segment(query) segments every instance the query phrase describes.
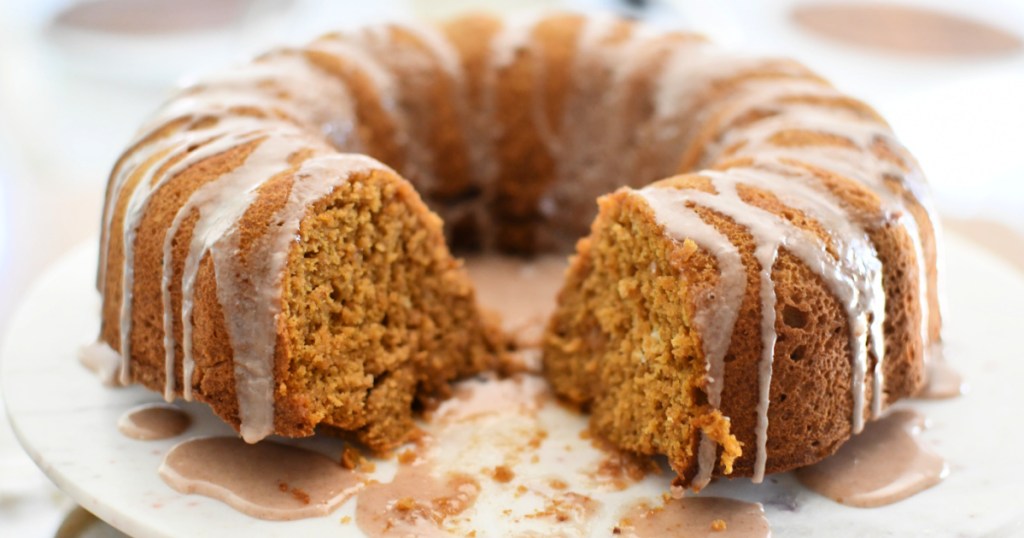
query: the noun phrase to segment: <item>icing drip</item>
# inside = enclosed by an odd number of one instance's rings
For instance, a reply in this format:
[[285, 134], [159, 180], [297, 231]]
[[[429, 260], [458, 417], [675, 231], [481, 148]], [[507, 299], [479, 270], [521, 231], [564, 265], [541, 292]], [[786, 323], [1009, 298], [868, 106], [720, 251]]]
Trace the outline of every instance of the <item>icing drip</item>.
[[424, 45], [430, 49], [431, 53], [439, 63], [443, 71], [450, 77], [460, 81], [463, 77], [460, 59], [456, 50], [446, 38], [433, 26], [414, 24], [396, 24], [395, 26], [412, 35]]
[[217, 243], [211, 251], [216, 268], [218, 299], [225, 311], [225, 321], [232, 344], [242, 437], [251, 444], [272, 433], [274, 424], [274, 371], [277, 316], [281, 309], [280, 284], [292, 243], [297, 241], [300, 221], [310, 206], [346, 182], [351, 175], [387, 168], [367, 156], [352, 154], [336, 154], [310, 158], [294, 173], [292, 186], [286, 203], [272, 218], [267, 233], [257, 240], [244, 265], [236, 255], [236, 248], [224, 248], [238, 240], [238, 229], [233, 230]]
[[[757, 160], [778, 163], [786, 157], [816, 165], [862, 183], [882, 197], [886, 219], [903, 221], [914, 241], [919, 280], [919, 297], [922, 309], [921, 332], [923, 342], [928, 342], [928, 296], [921, 233], [911, 213], [905, 211], [903, 193], [893, 192], [883, 177], [902, 178], [903, 185], [919, 200], [927, 200], [925, 184], [911, 161], [907, 162], [910, 172], [867, 151], [877, 139], [898, 150], [885, 126], [845, 110], [822, 109], [819, 105], [798, 103], [781, 106], [775, 115], [738, 129], [727, 130], [720, 142], [704, 151], [712, 157], [726, 148], [743, 143], [737, 155], [754, 156]], [[863, 229], [841, 208], [841, 201], [824, 192], [796, 186], [800, 182], [744, 172], [743, 182], [780, 196], [785, 204], [805, 212], [832, 232], [829, 239], [838, 250], [839, 267], [817, 258], [812, 242], [787, 240], [784, 245], [825, 280], [836, 297], [844, 304], [851, 329], [850, 344], [853, 361], [853, 432], [860, 432], [864, 424], [864, 389], [869, 351], [873, 357], [871, 414], [879, 417], [884, 403], [884, 330], [885, 294], [882, 283], [881, 263]], [[755, 481], [762, 479], [766, 460], [767, 413], [774, 342], [774, 293], [771, 289], [770, 268], [780, 244], [772, 245], [783, 230], [764, 228], [767, 217], [745, 221], [758, 213], [740, 205], [734, 189], [723, 191], [721, 173], [714, 182], [720, 193], [731, 193], [731, 204], [705, 193], [696, 193], [693, 201], [729, 216], [747, 227], [756, 238], [755, 256], [762, 268], [759, 291], [762, 313], [762, 339], [763, 353], [759, 375], [759, 395]], [[790, 95], [828, 95], [834, 91], [808, 81], [789, 81], [781, 84], [756, 86], [736, 102], [730, 112], [719, 119], [725, 127], [747, 110]], [[850, 141], [851, 146], [818, 146], [813, 153], [804, 148], [780, 147], [770, 142], [771, 137], [787, 128], [834, 134]], [[687, 66], [672, 62], [663, 77], [676, 81], [683, 75], [671, 73], [676, 68], [691, 75], [700, 62]], [[694, 87], [669, 84], [673, 93], [694, 94]], [[689, 100], [666, 100], [661, 113], [672, 116], [672, 104]]]
[[355, 67], [358, 71], [368, 77], [372, 83], [379, 97], [382, 108], [393, 116], [397, 114], [397, 84], [392, 74], [388, 71], [367, 52], [361, 48], [339, 36], [331, 36], [314, 42], [307, 48], [336, 57]]
[[[124, 262], [121, 281], [122, 295], [119, 326], [121, 365], [119, 380], [121, 384], [130, 384], [132, 305], [134, 274], [134, 244], [137, 230], [152, 195], [178, 174], [201, 160], [233, 148], [246, 135], [230, 133], [222, 128], [212, 133], [201, 131], [186, 131], [171, 139], [167, 146], [155, 145], [153, 155], [158, 156], [163, 153], [157, 161], [144, 170], [128, 200], [122, 225], [123, 237]], [[125, 167], [116, 185], [118, 194], [129, 177], [139, 173], [139, 169]]]
[[[488, 44], [488, 59], [483, 76], [484, 81], [481, 108], [477, 115], [478, 122], [475, 134], [479, 136], [475, 145], [481, 146], [480, 154], [489, 164], [484, 169], [485, 175], [479, 178], [480, 201], [474, 208], [476, 222], [485, 230], [495, 229], [494, 216], [491, 211], [498, 196], [497, 181], [500, 171], [497, 164], [499, 152], [499, 142], [504, 134], [501, 123], [498, 119], [497, 100], [498, 75], [512, 64], [519, 53], [528, 50], [533, 28], [540, 19], [540, 15], [529, 15], [506, 20], [501, 29]], [[483, 233], [482, 238], [482, 245], [485, 250], [493, 249], [493, 234]]]
[[[271, 137], [264, 134], [255, 133], [249, 136], [250, 141], [259, 137], [265, 137], [243, 164], [221, 177], [213, 179], [195, 191], [178, 211], [164, 238], [163, 249], [163, 270], [161, 286], [163, 305], [165, 364], [166, 376], [164, 398], [170, 402], [175, 396], [175, 346], [171, 290], [173, 242], [183, 222], [195, 213], [199, 213], [191, 235], [181, 280], [181, 308], [182, 340], [183, 398], [192, 400], [192, 377], [194, 365], [192, 341], [193, 326], [192, 319], [194, 288], [201, 261], [236, 224], [256, 198], [258, 187], [268, 179], [289, 169], [288, 158], [294, 153], [309, 145], [309, 141], [294, 135], [290, 137], [279, 135]], [[243, 139], [229, 142], [235, 144], [248, 141]], [[232, 247], [220, 246], [229, 249], [228, 256], [233, 251]]]
[[395, 104], [392, 117], [397, 125], [395, 132], [396, 140], [406, 156], [401, 173], [422, 192], [432, 192], [439, 181], [435, 156], [427, 141], [429, 134], [416, 131], [419, 110], [413, 103], [420, 101], [411, 93], [421, 91], [420, 87], [428, 80], [432, 81], [436, 75], [430, 55], [408, 45], [400, 45], [402, 41], [393, 39], [394, 32], [403, 28], [397, 25], [379, 25], [365, 28], [351, 37], [356, 48], [362, 48], [369, 61], [377, 64], [378, 68], [384, 71], [389, 79], [399, 83], [392, 83], [390, 89]]
[[[336, 58], [368, 78], [373, 87], [381, 108], [398, 124], [402, 121], [403, 116], [399, 114], [397, 87], [396, 78], [366, 51], [340, 36], [334, 35], [317, 40], [309, 46], [308, 50], [320, 52]], [[349, 113], [341, 115], [330, 123], [324, 125], [320, 128], [334, 147], [340, 151], [361, 152], [365, 150], [368, 142], [358, 138], [359, 131], [356, 124], [356, 113], [353, 107]], [[392, 140], [397, 147], [407, 147], [407, 136], [401, 128], [392, 133]], [[343, 83], [339, 80], [335, 82], [344, 88]], [[317, 102], [324, 102], [321, 97]], [[379, 137], [381, 132], [373, 135]], [[351, 130], [351, 135], [346, 134]]]
[[[706, 360], [708, 403], [717, 409], [721, 403], [721, 392], [724, 385], [724, 360], [731, 341], [733, 329], [744, 293], [746, 277], [739, 251], [726, 236], [704, 221], [690, 208], [687, 193], [676, 189], [647, 187], [633, 192], [645, 200], [654, 212], [656, 219], [664, 226], [666, 235], [678, 241], [691, 240], [715, 257], [720, 275], [719, 280], [713, 291], [697, 304], [694, 322], [701, 337], [702, 350]], [[704, 434], [699, 447], [698, 460], [698, 472], [693, 482], [696, 487], [701, 488], [709, 482], [715, 465], [716, 444]]]
[[[895, 178], [909, 191], [912, 198], [919, 203], [933, 222], [936, 218], [930, 205], [927, 186], [911, 160], [906, 163], [912, 170], [903, 170], [896, 164], [880, 158], [867, 149], [878, 139], [888, 146], [906, 154], [885, 126], [859, 118], [841, 110], [823, 109], [819, 107], [793, 106], [783, 113], [758, 122], [747, 128], [732, 131], [723, 138], [723, 146], [728, 147], [730, 143], [742, 140], [746, 143], [736, 155], [755, 156], [759, 158], [785, 157], [817, 166], [858, 182], [870, 189], [882, 199], [885, 205], [883, 209], [888, 215], [899, 215], [913, 240], [919, 276], [919, 300], [922, 311], [921, 332], [923, 346], [930, 342], [928, 283], [922, 241], [922, 231], [912, 213], [906, 210], [906, 195], [896, 191], [886, 182], [886, 178]], [[852, 146], [832, 145], [815, 146], [815, 152], [809, 152], [806, 147], [780, 147], [770, 141], [771, 136], [786, 129], [794, 129], [834, 135], [848, 140]]]
[[[345, 129], [344, 124], [353, 125], [352, 103], [345, 86], [319, 74], [301, 57], [279, 53], [267, 59], [203, 78], [185, 94], [165, 105], [141, 127], [131, 146], [139, 145], [149, 136], [176, 119], [184, 119], [193, 124], [204, 116], [218, 120], [245, 121], [235, 111], [246, 108], [262, 111], [270, 118], [284, 115], [309, 127], [319, 129], [318, 125], [330, 126], [331, 132], [324, 135], [354, 131], [351, 127]], [[115, 202], [119, 200], [124, 184], [136, 169], [183, 134], [176, 132], [167, 139], [143, 145], [121, 164], [111, 179], [112, 186], [108, 203], [103, 216], [103, 229], [110, 232], [115, 210]], [[110, 236], [107, 232], [101, 245], [101, 259], [107, 259]], [[345, 140], [352, 149], [362, 147], [360, 141], [347, 135]], [[101, 264], [97, 280], [101, 287], [106, 277], [106, 266]], [[276, 91], [267, 90], [268, 85], [275, 87]], [[266, 126], [268, 122], [265, 118], [260, 126]]]
[[117, 425], [120, 432], [128, 438], [145, 441], [168, 439], [182, 434], [191, 426], [191, 417], [185, 412], [175, 407], [164, 404], [145, 404], [126, 411], [118, 420]]
[[[173, 240], [185, 219], [197, 210], [199, 216], [192, 235], [182, 277], [182, 336], [183, 397], [192, 398], [192, 311], [195, 280], [203, 257], [210, 252], [215, 268], [218, 298], [223, 309], [233, 351], [242, 435], [248, 442], [256, 442], [273, 430], [273, 400], [274, 318], [279, 310], [279, 283], [291, 240], [307, 207], [339, 185], [352, 173], [376, 166], [370, 158], [352, 155], [312, 158], [298, 171], [287, 203], [275, 217], [278, 224], [260, 240], [264, 250], [253, 253], [243, 269], [236, 258], [239, 231], [236, 224], [255, 199], [258, 188], [267, 180], [288, 169], [287, 158], [301, 149], [318, 146], [297, 129], [279, 125], [274, 137], [251, 127], [267, 124], [243, 117], [231, 119], [225, 118], [211, 129], [180, 132], [166, 144], [155, 144], [145, 153], [155, 155], [165, 146], [173, 148], [148, 169], [131, 194], [124, 222], [125, 248], [121, 335], [131, 334], [131, 293], [134, 236], [150, 195], [193, 164], [247, 143], [265, 138], [243, 165], [196, 190], [177, 214], [164, 239], [162, 290], [165, 355], [165, 399], [172, 400], [175, 393], [173, 318], [170, 299], [171, 255]], [[121, 380], [130, 379], [130, 339], [121, 339]], [[172, 149], [194, 148], [169, 167], [165, 166], [181, 154]], [[137, 173], [135, 168], [126, 165], [121, 174]], [[118, 178], [117, 192], [126, 179]], [[249, 275], [244, 284], [241, 275]]]
[[[328, 149], [287, 124], [276, 125], [274, 136], [268, 135], [266, 119], [224, 116], [210, 128], [180, 131], [139, 151], [116, 177], [113, 192], [120, 193], [131, 175], [143, 173], [129, 197], [123, 226], [125, 255], [122, 280], [123, 296], [120, 318], [120, 335], [131, 335], [134, 236], [152, 194], [194, 164], [247, 143], [264, 139], [242, 166], [198, 188], [177, 213], [164, 239], [162, 288], [166, 383], [163, 396], [170, 401], [175, 395], [175, 346], [170, 296], [170, 286], [173, 240], [184, 220], [197, 211], [199, 215], [190, 242], [182, 277], [182, 341], [183, 397], [192, 399], [192, 309], [195, 280], [201, 260], [210, 252], [215, 268], [219, 301], [224, 311], [234, 355], [242, 434], [251, 443], [273, 431], [273, 390], [274, 318], [279, 308], [278, 286], [290, 239], [294, 236], [305, 208], [357, 170], [369, 169], [375, 161], [354, 155], [313, 158], [300, 169], [287, 204], [276, 217], [281, 224], [261, 240], [267, 246], [262, 256], [254, 254], [244, 271], [235, 259], [238, 237], [237, 222], [255, 199], [260, 184], [288, 169], [287, 159], [302, 148]], [[120, 378], [124, 384], [130, 379], [130, 339], [122, 338]], [[255, 275], [245, 296], [236, 276]], [[158, 159], [143, 171], [137, 167], [152, 158]]]
[[[871, 408], [873, 417], [880, 415], [882, 403], [882, 365], [885, 353], [884, 327], [885, 313], [885, 296], [882, 280], [882, 264], [865, 230], [854, 222], [853, 216], [841, 208], [840, 201], [827, 191], [810, 182], [808, 176], [789, 178], [757, 169], [732, 169], [742, 183], [774, 194], [785, 204], [810, 216], [828, 231], [831, 244], [836, 250], [839, 269], [855, 288], [857, 303], [852, 308], [848, 304], [846, 313], [851, 329], [851, 350], [855, 356], [852, 387], [855, 405], [852, 422], [855, 434], [863, 428], [863, 393], [869, 352], [876, 358], [875, 362]], [[847, 294], [833, 279], [825, 278], [836, 297], [842, 297]], [[867, 348], [862, 347], [865, 326], [867, 331], [868, 343]]]
[[678, 136], [683, 126], [697, 124], [693, 121], [685, 121], [684, 117], [691, 109], [701, 94], [708, 91], [716, 81], [737, 75], [747, 70], [755, 70], [761, 66], [772, 65], [773, 71], [778, 70], [794, 76], [805, 74], [806, 70], [796, 63], [780, 63], [780, 61], [742, 55], [716, 47], [708, 43], [696, 43], [688, 47], [679, 47], [670, 58], [662, 72], [657, 85], [657, 92], [654, 97], [654, 104], [656, 116], [661, 126], [662, 136], [667, 139]]
[[430, 50], [431, 54], [454, 85], [450, 99], [455, 106], [461, 133], [465, 133], [465, 149], [473, 177], [484, 178], [497, 172], [493, 164], [493, 157], [485, 149], [487, 145], [475, 142], [490, 132], [487, 126], [476, 124], [478, 119], [470, 108], [470, 98], [465, 75], [458, 52], [439, 30], [432, 26], [416, 24], [403, 24], [401, 28], [411, 34]]
[[[630, 174], [620, 174], [621, 161], [604, 157], [627, 149], [617, 142], [622, 132], [629, 132], [624, 127], [623, 101], [619, 96], [623, 86], [613, 83], [619, 71], [633, 64], [635, 52], [648, 38], [633, 25], [625, 26], [626, 36], [617, 40], [616, 32], [623, 30], [622, 21], [613, 17], [589, 17], [580, 33], [570, 79], [573, 83], [564, 100], [561, 118], [562, 129], [557, 134], [561, 150], [554, 162], [554, 178], [542, 200], [540, 208], [551, 229], [555, 243], [571, 245], [578, 237], [586, 234], [588, 222], [578, 217], [592, 212], [594, 200], [579, 195], [582, 188], [588, 192], [609, 192], [621, 185]], [[594, 108], [605, 110], [605, 114], [593, 114]]]
[[614, 533], [633, 538], [658, 538], [667, 536], [702, 537], [722, 536], [748, 538], [767, 538], [771, 536], [771, 530], [762, 505], [723, 497], [701, 496], [667, 499], [663, 506], [651, 507], [644, 501], [626, 511]]
[[[760, 267], [758, 292], [760, 301], [762, 353], [759, 365], [759, 393], [755, 436], [757, 445], [753, 480], [758, 483], [763, 479], [767, 458], [766, 450], [772, 369], [776, 340], [776, 295], [771, 273], [780, 249], [784, 247], [820, 276], [845, 310], [850, 329], [849, 344], [852, 357], [853, 429], [858, 432], [863, 426], [864, 388], [869, 349], [878, 357], [883, 357], [884, 293], [881, 289], [881, 265], [863, 230], [855, 232], [848, 216], [830, 198], [795, 179], [779, 178], [762, 171], [746, 170], [729, 173], [706, 171], [701, 174], [709, 178], [717, 194], [700, 191], [665, 188], [646, 188], [641, 191], [672, 238], [686, 237], [693, 218], [686, 222], [665, 209], [663, 198], [675, 197], [671, 211], [681, 214], [694, 212], [685, 202], [690, 202], [717, 212], [746, 227], [755, 240], [754, 256]], [[742, 184], [776, 193], [783, 202], [803, 211], [826, 226], [834, 225], [837, 256], [831, 256], [821, 240], [776, 215], [749, 204], [740, 195], [737, 187]], [[702, 482], [707, 468], [700, 464], [698, 474]], [[706, 354], [709, 366], [718, 361], [718, 357]], [[717, 407], [721, 401], [712, 401], [709, 393], [709, 403]], [[880, 402], [880, 391], [875, 391], [873, 397]]]

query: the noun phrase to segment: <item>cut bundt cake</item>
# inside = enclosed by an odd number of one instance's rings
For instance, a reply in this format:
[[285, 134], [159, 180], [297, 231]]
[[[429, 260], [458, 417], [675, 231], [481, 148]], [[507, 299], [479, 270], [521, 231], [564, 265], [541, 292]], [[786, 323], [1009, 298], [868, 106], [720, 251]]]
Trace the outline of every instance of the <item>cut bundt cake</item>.
[[113, 187], [116, 202], [108, 209], [114, 233], [104, 239], [105, 263], [101, 283], [106, 292], [101, 338], [131, 360], [122, 362], [121, 381], [137, 381], [166, 395], [203, 400], [250, 442], [271, 434], [308, 436], [319, 423], [349, 432], [372, 448], [386, 449], [401, 441], [411, 428], [413, 402], [447, 395], [447, 381], [486, 369], [499, 349], [497, 335], [480, 317], [467, 275], [445, 246], [439, 219], [427, 210], [413, 188], [390, 169], [366, 156], [334, 153], [284, 129], [259, 129], [238, 139], [232, 133], [241, 120], [199, 116], [146, 145], [150, 157], [119, 165]]
[[374, 448], [392, 447], [409, 432], [413, 408], [446, 394], [448, 381], [488, 368], [503, 351], [504, 338], [479, 314], [470, 282], [447, 248], [528, 254], [577, 250], [544, 340], [544, 372], [558, 396], [591, 411], [593, 432], [628, 452], [665, 455], [683, 480], [701, 487], [714, 475], [754, 476], [809, 464], [833, 452], [868, 420], [921, 385], [925, 346], [937, 340], [941, 323], [936, 297], [935, 236], [920, 169], [875, 112], [792, 60], [750, 57], [722, 51], [694, 34], [664, 33], [618, 18], [554, 14], [519, 20], [472, 14], [437, 25], [391, 24], [326, 35], [301, 48], [277, 50], [185, 89], [148, 122], [114, 168], [106, 193], [99, 284], [104, 299], [101, 340], [122, 354], [122, 377], [174, 396], [203, 400], [252, 442], [269, 434], [308, 435], [320, 424], [352, 433]]

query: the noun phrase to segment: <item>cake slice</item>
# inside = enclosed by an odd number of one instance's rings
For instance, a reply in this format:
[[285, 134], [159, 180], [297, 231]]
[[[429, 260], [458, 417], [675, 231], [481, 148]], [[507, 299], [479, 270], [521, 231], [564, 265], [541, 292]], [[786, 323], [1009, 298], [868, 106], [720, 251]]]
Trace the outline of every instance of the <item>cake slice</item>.
[[598, 199], [600, 210], [589, 236], [579, 241], [545, 338], [544, 373], [557, 394], [591, 412], [591, 429], [620, 449], [642, 454], [663, 454], [679, 475], [693, 478], [702, 433], [721, 447], [721, 468], [725, 474], [731, 473], [734, 460], [742, 454], [741, 444], [730, 432], [730, 421], [708, 400], [703, 342], [715, 335], [699, 333], [693, 318], [697, 315], [695, 297], [711, 292], [719, 278], [714, 260], [691, 240], [677, 241], [667, 236], [647, 203], [628, 188]]
[[[642, 454], [664, 454], [683, 482], [701, 488], [714, 476], [735, 474], [761, 481], [766, 474], [801, 467], [831, 454], [868, 419], [878, 416], [888, 401], [912, 393], [920, 376], [899, 366], [908, 362], [883, 363], [882, 355], [899, 358], [912, 351], [903, 332], [883, 324], [886, 305], [915, 304], [913, 271], [890, 272], [905, 265], [904, 250], [892, 247], [903, 232], [894, 226], [861, 228], [856, 211], [801, 168], [764, 167], [739, 161], [711, 170], [669, 178], [639, 190], [624, 188], [603, 198], [589, 237], [580, 241], [545, 340], [544, 369], [557, 394], [591, 411], [593, 431], [622, 449]], [[847, 182], [844, 197], [861, 200], [870, 194]], [[920, 327], [917, 317], [907, 327]]]
[[[268, 435], [306, 436], [319, 424], [348, 432], [373, 449], [386, 450], [401, 442], [412, 429], [413, 409], [448, 394], [448, 381], [486, 369], [500, 351], [500, 333], [480, 316], [467, 274], [445, 246], [440, 219], [428, 210], [410, 184], [384, 165], [366, 156], [330, 153], [311, 140], [289, 134], [255, 135], [246, 140], [216, 135], [217, 127], [198, 123], [150, 141], [143, 152], [155, 157], [128, 161], [115, 169], [100, 284], [105, 296], [101, 340], [122, 354], [122, 382], [138, 382], [165, 395], [203, 401], [252, 443]], [[203, 141], [188, 144], [189, 136]], [[223, 129], [235, 133], [237, 124]]]

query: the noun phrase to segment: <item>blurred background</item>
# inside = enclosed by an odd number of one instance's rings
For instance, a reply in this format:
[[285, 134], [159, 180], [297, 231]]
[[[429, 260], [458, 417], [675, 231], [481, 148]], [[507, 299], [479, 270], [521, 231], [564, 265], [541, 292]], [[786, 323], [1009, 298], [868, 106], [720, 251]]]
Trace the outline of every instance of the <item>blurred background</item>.
[[[1024, 46], [1024, 3], [1019, 0], [832, 0], [504, 0], [488, 2], [465, 0], [375, 0], [363, 3], [315, 0], [0, 0], [0, 335], [24, 291], [35, 276], [70, 247], [96, 237], [108, 171], [143, 119], [177, 88], [195, 76], [236, 62], [278, 44], [300, 44], [322, 32], [386, 20], [439, 19], [472, 9], [512, 12], [558, 9], [613, 12], [643, 20], [659, 27], [697, 30], [730, 48], [796, 57], [833, 81], [838, 87], [871, 103], [889, 120], [904, 143], [916, 154], [928, 176], [947, 232], [964, 235], [1024, 271]], [[114, 531], [95, 523], [53, 487], [21, 451], [0, 412], [0, 536], [100, 536]]]

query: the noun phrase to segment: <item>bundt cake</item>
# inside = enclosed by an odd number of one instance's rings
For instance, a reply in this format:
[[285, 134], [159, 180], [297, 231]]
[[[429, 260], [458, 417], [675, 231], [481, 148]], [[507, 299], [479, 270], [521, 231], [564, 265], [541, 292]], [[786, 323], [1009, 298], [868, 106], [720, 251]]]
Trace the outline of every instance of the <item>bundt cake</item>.
[[938, 339], [935, 233], [919, 168], [878, 114], [794, 61], [741, 56], [717, 49], [697, 35], [661, 32], [618, 18], [557, 14], [512, 21], [486, 15], [469, 15], [436, 26], [392, 24], [324, 36], [301, 48], [281, 49], [183, 90], [148, 122], [114, 167], [106, 197], [98, 285], [103, 297], [101, 340], [122, 354], [122, 380], [207, 403], [251, 443], [269, 434], [308, 436], [318, 424], [352, 433], [373, 448], [389, 448], [405, 438], [415, 406], [446, 395], [450, 380], [487, 368], [503, 353], [504, 339], [477, 309], [471, 284], [448, 248], [527, 254], [576, 250], [543, 343], [544, 373], [559, 396], [590, 411], [593, 431], [625, 451], [665, 455], [682, 480], [700, 487], [714, 475], [761, 476], [821, 460], [893, 402], [921, 386], [925, 345]]

